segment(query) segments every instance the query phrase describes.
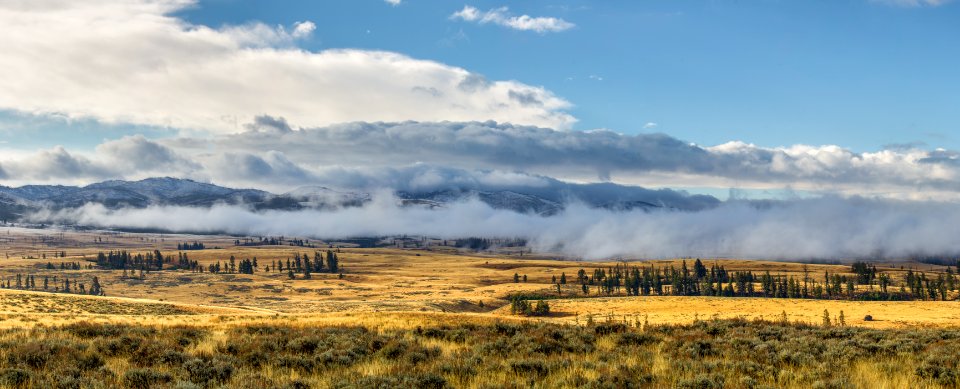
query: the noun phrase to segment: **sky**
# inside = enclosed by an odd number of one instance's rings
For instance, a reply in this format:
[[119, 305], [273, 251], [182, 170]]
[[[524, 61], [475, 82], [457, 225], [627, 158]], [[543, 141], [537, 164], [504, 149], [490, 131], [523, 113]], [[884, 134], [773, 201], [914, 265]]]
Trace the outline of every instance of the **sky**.
[[[626, 133], [661, 131], [698, 144], [713, 145], [736, 139], [767, 146], [839, 144], [862, 152], [897, 143], [922, 142], [956, 149], [960, 144], [960, 95], [956, 91], [960, 83], [960, 52], [954, 48], [960, 33], [960, 7], [945, 2], [844, 0], [784, 1], [590, 1], [458, 2], [406, 0], [393, 7], [382, 1], [288, 1], [284, 2], [213, 0], [181, 13], [189, 21], [207, 25], [238, 24], [254, 20], [286, 26], [305, 19], [318, 24], [312, 38], [299, 45], [311, 51], [347, 47], [398, 52], [469, 69], [493, 79], [514, 80], [545, 87], [574, 104], [570, 111], [578, 120], [575, 130], [603, 128]], [[484, 12], [506, 6], [509, 14], [560, 18], [573, 26], [562, 31], [539, 33], [467, 22], [449, 16], [468, 5]]]
[[384, 171], [417, 172], [416, 183], [490, 174], [535, 182], [547, 176], [573, 182], [609, 182], [714, 194], [753, 191], [777, 197], [806, 193], [876, 196], [911, 200], [955, 200], [960, 198], [960, 53], [954, 46], [960, 34], [960, 4], [945, 0], [719, 1], [489, 1], [365, 0], [347, 1], [109, 0], [82, 2], [38, 0], [0, 3], [0, 120], [0, 184], [54, 183], [83, 184], [105, 179], [173, 176], [284, 192], [302, 184], [388, 185]]

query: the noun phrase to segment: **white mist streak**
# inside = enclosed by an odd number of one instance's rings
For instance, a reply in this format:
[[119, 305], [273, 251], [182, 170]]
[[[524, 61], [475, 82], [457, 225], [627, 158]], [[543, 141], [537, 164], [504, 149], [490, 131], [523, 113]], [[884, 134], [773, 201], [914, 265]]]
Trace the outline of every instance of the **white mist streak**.
[[901, 257], [911, 255], [935, 255], [960, 253], [960, 234], [955, 227], [960, 217], [960, 203], [902, 202], [860, 199], [826, 198], [765, 203], [728, 202], [709, 210], [694, 212], [660, 210], [619, 212], [589, 208], [573, 203], [560, 215], [545, 217], [494, 209], [476, 200], [454, 204], [437, 209], [398, 206], [395, 198], [377, 195], [373, 202], [361, 208], [346, 208], [334, 211], [253, 211], [243, 207], [221, 205], [207, 208], [169, 206], [112, 210], [92, 204], [76, 209], [42, 212], [29, 216], [31, 220], [114, 228], [152, 228], [186, 232], [224, 232], [233, 234], [301, 236], [332, 239], [365, 236], [420, 235], [447, 239], [465, 237], [518, 237], [528, 239], [532, 248], [541, 251], [559, 251], [570, 256], [594, 259], [622, 256], [632, 258], [660, 258], [686, 256], [787, 259], [872, 257]]

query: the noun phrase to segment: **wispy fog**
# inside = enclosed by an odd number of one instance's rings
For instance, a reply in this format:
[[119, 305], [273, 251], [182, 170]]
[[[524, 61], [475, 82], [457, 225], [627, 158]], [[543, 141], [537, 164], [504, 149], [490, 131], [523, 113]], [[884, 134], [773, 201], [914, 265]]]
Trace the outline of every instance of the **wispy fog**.
[[948, 255], [960, 252], [960, 233], [956, 227], [960, 216], [960, 203], [906, 202], [833, 197], [773, 202], [726, 202], [715, 208], [695, 212], [662, 210], [618, 212], [571, 204], [559, 215], [545, 217], [493, 209], [480, 201], [472, 200], [434, 209], [401, 205], [390, 195], [382, 192], [363, 208], [346, 208], [333, 211], [254, 211], [243, 207], [222, 205], [206, 208], [157, 206], [143, 209], [110, 209], [92, 203], [77, 209], [39, 212], [29, 216], [28, 220], [113, 228], [159, 229], [186, 232], [211, 232], [251, 235], [278, 235], [333, 239], [365, 236], [422, 235], [439, 238], [482, 237], [527, 238], [534, 250], [560, 252], [570, 256], [597, 259], [622, 256], [628, 258], [655, 258], [685, 256], [788, 259], [878, 257], [901, 257], [911, 255]]

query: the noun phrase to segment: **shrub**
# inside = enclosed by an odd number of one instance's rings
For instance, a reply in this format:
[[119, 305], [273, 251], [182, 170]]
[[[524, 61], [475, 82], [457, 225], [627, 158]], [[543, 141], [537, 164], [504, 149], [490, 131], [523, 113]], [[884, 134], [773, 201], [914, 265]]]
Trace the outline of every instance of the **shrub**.
[[217, 359], [210, 361], [206, 361], [199, 359], [193, 359], [183, 364], [183, 368], [187, 371], [190, 381], [198, 384], [219, 383], [223, 383], [229, 380], [233, 373], [234, 367], [230, 364], [224, 361]]
[[45, 343], [37, 342], [33, 342], [25, 343], [14, 349], [7, 355], [9, 364], [14, 365], [21, 364], [36, 369], [42, 368], [47, 362], [54, 351]]
[[875, 319], [872, 317], [873, 316], [868, 314], [864, 317], [864, 321], [872, 321]]
[[659, 338], [653, 335], [645, 333], [626, 332], [626, 333], [621, 334], [617, 340], [617, 344], [621, 346], [641, 346], [645, 345], [652, 344], [659, 342]]
[[523, 360], [516, 360], [509, 363], [512, 371], [518, 374], [532, 374], [538, 376], [546, 376], [549, 372], [549, 366], [540, 360], [525, 359]]
[[344, 380], [337, 383], [332, 387], [337, 388], [407, 388], [430, 389], [443, 389], [449, 386], [444, 378], [434, 374], [412, 375], [399, 374], [391, 376], [367, 376], [357, 379]]
[[137, 368], [126, 371], [123, 381], [125, 386], [135, 389], [149, 389], [158, 385], [170, 382], [173, 378], [169, 373], [157, 371], [149, 368]]
[[18, 387], [25, 386], [31, 378], [31, 373], [25, 370], [13, 368], [8, 368], [6, 369], [0, 370], [0, 381], [4, 386], [13, 387]]
[[616, 333], [620, 333], [625, 332], [628, 328], [626, 324], [620, 323], [602, 323], [604, 324], [599, 324], [594, 327], [595, 334], [600, 335], [604, 335]]
[[957, 362], [953, 359], [940, 356], [926, 358], [916, 369], [916, 375], [923, 378], [936, 381], [938, 384], [946, 386], [954, 386], [958, 378], [957, 367]]
[[85, 370], [93, 370], [98, 368], [104, 365], [104, 360], [98, 353], [94, 352], [89, 352], [80, 356], [76, 361], [76, 365], [78, 369]]

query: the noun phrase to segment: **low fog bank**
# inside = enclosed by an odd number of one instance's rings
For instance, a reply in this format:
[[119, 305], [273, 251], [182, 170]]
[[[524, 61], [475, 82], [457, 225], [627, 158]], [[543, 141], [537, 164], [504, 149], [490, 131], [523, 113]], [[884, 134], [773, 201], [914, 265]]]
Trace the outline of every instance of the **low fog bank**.
[[108, 228], [153, 229], [250, 235], [279, 235], [334, 239], [366, 236], [421, 235], [447, 239], [469, 237], [526, 238], [533, 250], [562, 252], [567, 255], [589, 259], [600, 259], [620, 256], [632, 258], [659, 258], [684, 256], [789, 259], [833, 259], [878, 257], [895, 258], [916, 255], [945, 255], [960, 253], [960, 235], [955, 227], [960, 217], [960, 203], [912, 202], [830, 197], [814, 199], [757, 202], [730, 201], [713, 208], [696, 212], [668, 210], [609, 211], [572, 203], [560, 214], [548, 217], [495, 209], [475, 199], [434, 209], [415, 206], [402, 206], [390, 195], [380, 194], [364, 207], [333, 210], [275, 211], [256, 211], [240, 206], [219, 205], [207, 208], [172, 206], [158, 206], [140, 209], [109, 209], [94, 203], [75, 209], [41, 211], [26, 217], [33, 222], [50, 222]]

